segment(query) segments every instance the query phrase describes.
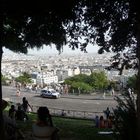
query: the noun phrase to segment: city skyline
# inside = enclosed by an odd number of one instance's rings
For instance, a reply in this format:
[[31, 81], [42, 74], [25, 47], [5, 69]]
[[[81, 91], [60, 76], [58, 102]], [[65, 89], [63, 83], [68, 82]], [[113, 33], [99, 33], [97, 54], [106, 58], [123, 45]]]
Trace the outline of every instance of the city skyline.
[[[50, 54], [48, 55], [53, 54], [57, 54], [55, 55], [59, 54], [59, 52], [54, 45], [50, 46], [43, 46], [43, 47], [39, 49], [33, 48], [35, 49], [29, 49], [27, 54], [36, 55], [41, 55]], [[63, 49], [62, 54], [84, 54], [84, 52], [83, 52], [79, 49], [72, 50], [72, 49], [67, 46], [63, 46]], [[87, 48], [87, 52], [90, 53], [98, 53], [98, 51], [99, 47], [96, 45], [92, 46], [94, 45], [88, 45]], [[3, 49], [4, 55], [9, 54], [14, 54], [14, 52], [10, 51], [11, 50], [5, 48]]]

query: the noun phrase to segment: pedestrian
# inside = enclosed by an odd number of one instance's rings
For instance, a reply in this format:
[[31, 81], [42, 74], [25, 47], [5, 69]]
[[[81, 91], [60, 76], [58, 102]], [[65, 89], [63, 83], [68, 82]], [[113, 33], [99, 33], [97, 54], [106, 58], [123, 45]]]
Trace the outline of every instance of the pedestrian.
[[104, 112], [106, 117], [106, 119], [108, 119], [110, 115], [110, 111], [108, 106], [107, 108]]
[[20, 94], [20, 89], [18, 89], [16, 93], [16, 94], [19, 98]]
[[105, 99], [106, 95], [105, 91], [103, 94], [103, 98]]
[[38, 90], [38, 85], [36, 85], [35, 87], [35, 91], [37, 94]]
[[112, 96], [114, 96], [114, 88], [112, 88], [111, 93]]
[[26, 98], [27, 97], [23, 97], [22, 101], [22, 105], [24, 112], [29, 112], [29, 109], [33, 110], [31, 106]]

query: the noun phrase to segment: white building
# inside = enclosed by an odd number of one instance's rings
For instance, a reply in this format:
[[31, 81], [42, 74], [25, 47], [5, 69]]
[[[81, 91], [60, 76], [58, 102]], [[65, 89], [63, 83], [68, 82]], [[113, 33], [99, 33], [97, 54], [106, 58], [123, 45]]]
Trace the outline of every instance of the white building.
[[79, 75], [80, 74], [80, 70], [79, 67], [75, 67], [73, 70], [73, 75]]
[[42, 85], [45, 84], [58, 83], [58, 77], [56, 75], [52, 75], [41, 73], [43, 74], [39, 74], [37, 75], [36, 84]]
[[70, 69], [62, 69], [64, 70], [60, 69], [56, 70], [56, 74], [58, 77], [58, 81], [62, 81], [69, 77], [73, 76], [74, 74], [73, 75], [73, 70], [69, 68]]

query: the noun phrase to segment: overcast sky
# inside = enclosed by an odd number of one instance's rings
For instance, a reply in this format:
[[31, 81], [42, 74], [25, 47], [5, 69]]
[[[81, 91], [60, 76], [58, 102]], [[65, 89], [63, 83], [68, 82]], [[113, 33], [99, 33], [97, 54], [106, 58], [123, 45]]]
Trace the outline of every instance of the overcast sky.
[[[55, 47], [56, 46], [49, 47], [51, 46], [44, 46], [43, 49], [38, 49], [40, 50], [34, 49], [36, 48], [28, 50], [28, 54], [58, 54], [58, 52]], [[77, 49], [73, 50], [67, 46], [64, 46], [63, 49], [63, 54], [75, 54], [79, 53], [82, 54], [83, 52], [82, 53], [80, 49]], [[90, 53], [97, 53], [99, 48], [95, 45], [96, 46], [90, 45], [87, 47], [87, 52]], [[13, 52], [9, 50], [4, 48], [4, 50], [3, 48], [4, 54], [10, 54], [8, 53], [12, 54]]]

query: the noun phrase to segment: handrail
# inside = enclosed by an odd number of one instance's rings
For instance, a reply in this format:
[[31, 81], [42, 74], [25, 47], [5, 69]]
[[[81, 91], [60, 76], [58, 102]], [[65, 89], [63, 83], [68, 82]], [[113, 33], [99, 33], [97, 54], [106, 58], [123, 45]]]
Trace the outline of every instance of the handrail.
[[[67, 109], [57, 108], [52, 108], [48, 107], [48, 109], [49, 109], [51, 114], [55, 116], [61, 116], [66, 117], [77, 118], [90, 119], [94, 119], [96, 115], [99, 115], [100, 116], [105, 114], [102, 112], [96, 111], [98, 112], [93, 112], [80, 110], [69, 109], [71, 110]], [[32, 107], [34, 111], [35, 113], [39, 107], [40, 106], [32, 106]]]
[[[99, 116], [104, 115], [104, 113], [99, 111], [93, 112], [81, 110], [70, 109], [69, 111], [69, 109], [59, 108], [54, 108], [48, 107], [49, 110], [51, 115], [56, 116], [68, 117], [73, 118], [89, 119], [94, 119], [97, 114]], [[32, 105], [32, 109], [34, 109], [30, 112], [36, 113], [38, 109], [40, 106]], [[18, 105], [20, 103], [16, 102], [8, 101], [10, 102], [10, 103]]]

